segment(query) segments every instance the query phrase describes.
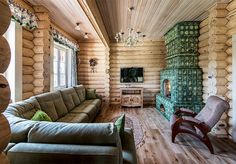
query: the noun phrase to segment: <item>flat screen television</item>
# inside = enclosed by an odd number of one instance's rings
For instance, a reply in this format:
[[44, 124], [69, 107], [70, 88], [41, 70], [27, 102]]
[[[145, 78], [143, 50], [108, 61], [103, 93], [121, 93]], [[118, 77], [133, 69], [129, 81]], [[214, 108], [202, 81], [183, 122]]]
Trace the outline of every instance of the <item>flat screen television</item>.
[[123, 83], [143, 83], [144, 80], [143, 75], [143, 68], [141, 67], [130, 67], [126, 68], [121, 68], [120, 71], [120, 82]]

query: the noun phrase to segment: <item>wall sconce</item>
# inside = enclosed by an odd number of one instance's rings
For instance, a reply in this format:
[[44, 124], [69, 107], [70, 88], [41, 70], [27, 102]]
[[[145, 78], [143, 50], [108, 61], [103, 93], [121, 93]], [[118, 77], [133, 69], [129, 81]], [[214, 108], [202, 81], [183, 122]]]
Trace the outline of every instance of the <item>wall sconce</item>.
[[89, 60], [89, 63], [91, 68], [91, 72], [94, 73], [95, 71], [95, 67], [97, 64], [97, 63], [96, 59], [92, 58]]

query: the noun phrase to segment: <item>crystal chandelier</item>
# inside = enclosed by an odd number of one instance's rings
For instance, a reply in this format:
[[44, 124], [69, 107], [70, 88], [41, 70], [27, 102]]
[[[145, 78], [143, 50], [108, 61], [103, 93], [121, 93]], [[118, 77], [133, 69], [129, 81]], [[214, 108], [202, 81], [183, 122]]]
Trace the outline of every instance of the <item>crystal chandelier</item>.
[[143, 37], [144, 39], [145, 35], [142, 35], [140, 31], [137, 31], [137, 32], [132, 28], [128, 28], [128, 35], [127, 37], [123, 36], [126, 34], [124, 32], [120, 32], [116, 33], [116, 34], [115, 38], [117, 43], [123, 43], [127, 46], [131, 46], [135, 45], [139, 42], [143, 42]]
[[[143, 38], [147, 35], [140, 34], [142, 33], [140, 31], [136, 31], [132, 28], [128, 28], [128, 34], [126, 37], [125, 34], [123, 31], [121, 31], [117, 33], [116, 32], [115, 39], [117, 43], [123, 43], [127, 46], [131, 46], [135, 45], [140, 42], [143, 42]], [[134, 7], [131, 7], [127, 9], [130, 11], [131, 13], [134, 9]]]

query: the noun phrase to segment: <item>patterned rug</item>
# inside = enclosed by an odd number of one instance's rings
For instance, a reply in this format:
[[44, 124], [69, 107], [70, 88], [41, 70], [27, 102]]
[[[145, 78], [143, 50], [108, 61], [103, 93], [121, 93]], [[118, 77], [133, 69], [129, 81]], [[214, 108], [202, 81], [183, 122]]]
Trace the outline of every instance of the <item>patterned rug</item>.
[[[140, 123], [138, 119], [136, 117], [128, 115], [125, 115], [125, 127], [127, 128], [131, 128], [133, 130], [135, 143], [136, 147], [137, 148], [141, 147], [142, 144], [141, 144], [144, 138], [144, 134]], [[120, 116], [116, 116], [116, 117], [110, 120], [111, 122], [115, 122]]]

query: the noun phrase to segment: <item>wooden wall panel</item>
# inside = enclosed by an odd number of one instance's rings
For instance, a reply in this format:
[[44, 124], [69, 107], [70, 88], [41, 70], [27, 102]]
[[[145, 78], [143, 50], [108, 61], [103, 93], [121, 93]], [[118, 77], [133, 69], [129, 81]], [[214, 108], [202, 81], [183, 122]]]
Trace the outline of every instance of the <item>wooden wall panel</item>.
[[[228, 53], [228, 58], [226, 58], [226, 60], [228, 64], [227, 68], [228, 74], [226, 77], [228, 81], [227, 85], [228, 91], [226, 94], [229, 100], [230, 108], [230, 109], [228, 112], [228, 132], [232, 137], [233, 121], [233, 117], [232, 100], [232, 63], [232, 35], [236, 34], [236, 0], [234, 0], [230, 2], [227, 7], [226, 7], [228, 11], [229, 11], [227, 16], [228, 22], [226, 26], [227, 26], [228, 30], [227, 35], [228, 39], [226, 43], [227, 43], [228, 47], [228, 48], [226, 51], [227, 55]], [[234, 110], [236, 110], [235, 108]]]
[[[98, 94], [104, 96], [102, 97], [106, 97], [105, 92], [106, 69], [106, 55], [107, 51], [105, 47], [102, 43], [79, 43], [80, 49], [78, 56], [80, 63], [78, 66], [78, 82], [82, 84], [87, 88], [96, 88], [96, 90]], [[89, 60], [92, 58], [96, 59], [97, 63], [95, 67], [95, 71], [93, 73], [89, 64]]]
[[[34, 67], [33, 69], [34, 60], [33, 58], [34, 54], [33, 50], [34, 46], [33, 40], [34, 36], [33, 37], [33, 32], [28, 30], [25, 28], [23, 28], [23, 35], [22, 33], [23, 41], [23, 48], [22, 52], [23, 56], [22, 60], [23, 62], [23, 72], [22, 78], [23, 84], [23, 94], [22, 99], [26, 99], [34, 95], [33, 92], [34, 87], [33, 83], [34, 77], [33, 78], [33, 73]], [[33, 71], [28, 71], [31, 70]]]
[[164, 68], [165, 62], [165, 58], [166, 50], [164, 45], [164, 41], [158, 41], [154, 42], [145, 42], [141, 45], [131, 47], [127, 47], [122, 44], [111, 44], [110, 49], [110, 104], [120, 104], [120, 87], [126, 87], [125, 84], [120, 83], [120, 67], [144, 67], [144, 83], [138, 84], [131, 84], [131, 86], [136, 87], [144, 87], [144, 104], [155, 104], [155, 95], [159, 92], [160, 88], [160, 71]]

